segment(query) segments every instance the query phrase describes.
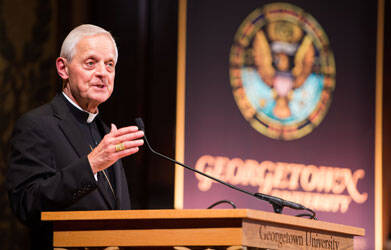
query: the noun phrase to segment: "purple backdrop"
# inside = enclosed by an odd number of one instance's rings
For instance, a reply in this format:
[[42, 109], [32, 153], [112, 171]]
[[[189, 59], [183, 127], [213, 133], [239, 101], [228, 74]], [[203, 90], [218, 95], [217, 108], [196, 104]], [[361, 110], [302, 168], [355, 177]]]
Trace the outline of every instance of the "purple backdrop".
[[[335, 1], [287, 1], [301, 8], [313, 16], [326, 32], [335, 58], [336, 66], [336, 85], [330, 107], [323, 121], [309, 134], [297, 140], [285, 141], [271, 139], [261, 134], [250, 126], [240, 113], [233, 96], [229, 76], [229, 60], [230, 50], [238, 27], [253, 10], [273, 1], [248, 0], [244, 1], [223, 1], [189, 0], [187, 18], [186, 116], [185, 139], [185, 162], [193, 167], [202, 155], [221, 156], [229, 158], [252, 159], [261, 162], [268, 161], [320, 166], [326, 166], [351, 169], [353, 174], [358, 169], [365, 169], [365, 177], [358, 180], [357, 188], [360, 193], [368, 193], [368, 199], [360, 205], [352, 200], [346, 213], [317, 212], [317, 216], [321, 220], [366, 228], [365, 242], [361, 241], [360, 245], [366, 249], [373, 249], [374, 241], [374, 125], [376, 38], [376, 29], [377, 1], [358, 2], [353, 0]], [[198, 181], [192, 172], [185, 171], [184, 208], [205, 208], [218, 200], [227, 199], [234, 201], [238, 207], [272, 211], [271, 205], [227, 188], [219, 184], [214, 184], [206, 193], [198, 190]], [[257, 192], [258, 187], [240, 186], [251, 192]], [[293, 213], [287, 209], [285, 213]], [[346, 189], [342, 194], [347, 194]]]

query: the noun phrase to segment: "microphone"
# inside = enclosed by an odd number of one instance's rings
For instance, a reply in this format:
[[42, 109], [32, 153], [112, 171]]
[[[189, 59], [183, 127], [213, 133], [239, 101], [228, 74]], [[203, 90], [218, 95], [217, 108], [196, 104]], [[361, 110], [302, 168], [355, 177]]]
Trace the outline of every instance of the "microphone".
[[154, 150], [150, 145], [146, 136], [144, 124], [142, 118], [136, 118], [135, 121], [139, 129], [144, 132], [144, 139], [149, 150], [153, 153], [171, 162], [179, 165], [189, 170], [206, 177], [211, 179], [230, 188], [246, 194], [259, 199], [269, 202], [272, 206], [275, 213], [282, 213], [283, 207], [287, 207], [298, 210], [307, 210], [313, 214], [303, 214], [295, 215], [301, 217], [308, 216], [312, 219], [318, 219], [315, 217], [316, 213], [312, 210], [307, 208], [300, 204], [282, 199], [282, 198], [277, 197], [260, 193], [252, 193], [240, 188], [223, 181], [186, 165], [160, 153]]

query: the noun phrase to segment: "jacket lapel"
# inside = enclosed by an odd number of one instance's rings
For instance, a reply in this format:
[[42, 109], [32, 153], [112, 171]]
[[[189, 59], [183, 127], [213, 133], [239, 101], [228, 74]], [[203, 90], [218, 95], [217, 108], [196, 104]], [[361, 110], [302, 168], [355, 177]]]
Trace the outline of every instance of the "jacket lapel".
[[80, 128], [79, 128], [76, 120], [70, 112], [68, 108], [64, 98], [59, 94], [52, 100], [52, 106], [54, 111], [54, 115], [60, 119], [59, 125], [65, 136], [73, 147], [77, 154], [81, 157], [88, 154], [91, 150], [89, 144], [84, 140], [85, 136], [81, 132]]
[[115, 205], [112, 201], [114, 200], [115, 202], [115, 198], [111, 192], [111, 190], [107, 190], [104, 186], [105, 184], [102, 182], [107, 181], [104, 176], [103, 173], [100, 173], [101, 177], [99, 177], [104, 179], [100, 181], [98, 181], [98, 189], [100, 193], [103, 197], [105, 201], [109, 207], [111, 209], [115, 209]]
[[[54, 115], [60, 119], [59, 125], [65, 136], [69, 141], [80, 158], [81, 157], [86, 156], [91, 152], [91, 148], [84, 138], [86, 137], [83, 135], [77, 123], [76, 118], [72, 115], [67, 106], [66, 101], [59, 93], [52, 101], [52, 106], [54, 111]], [[107, 192], [103, 186], [98, 181], [98, 189], [107, 204], [111, 208], [109, 209], [114, 209], [112, 202], [110, 202], [112, 194]]]
[[[114, 176], [114, 180], [116, 183], [116, 187], [115, 191], [116, 195], [116, 205], [118, 209], [121, 209], [121, 198], [123, 195], [122, 188], [124, 185], [120, 182], [123, 180], [122, 176], [126, 174], [122, 171], [122, 165], [121, 161], [117, 161], [114, 165], [113, 168]], [[126, 187], [128, 186], [126, 185], [125, 185]]]
[[[115, 187], [114, 191], [116, 199], [115, 200], [117, 209], [120, 209], [120, 205], [121, 189], [121, 183], [120, 183], [122, 179], [121, 177], [122, 173], [121, 174], [122, 164], [120, 160], [119, 160], [116, 162], [110, 167], [114, 177]], [[104, 131], [104, 135], [110, 133], [110, 129], [98, 116], [97, 124], [99, 128], [100, 125], [100, 128]]]
[[[115, 166], [116, 162], [110, 167], [114, 173], [114, 184], [113, 182], [114, 186], [113, 185], [115, 197], [114, 198], [112, 192], [107, 192], [105, 188], [101, 185], [97, 185], [99, 186], [99, 190], [112, 210], [119, 206], [118, 205], [118, 197], [119, 197], [117, 193], [118, 188], [117, 181], [116, 171], [117, 167]], [[110, 129], [106, 125], [100, 118], [98, 115], [96, 122], [98, 127], [99, 131], [103, 132], [102, 139], [106, 134], [110, 133]], [[115, 203], [114, 205], [111, 201], [114, 199]], [[107, 181], [106, 178], [105, 181]]]

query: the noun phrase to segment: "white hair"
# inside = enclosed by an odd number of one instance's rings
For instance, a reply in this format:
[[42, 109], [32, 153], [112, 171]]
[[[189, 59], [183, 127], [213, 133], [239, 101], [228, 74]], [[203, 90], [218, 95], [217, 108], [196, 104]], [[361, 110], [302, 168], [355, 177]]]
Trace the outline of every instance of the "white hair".
[[110, 37], [114, 45], [115, 51], [115, 57], [114, 59], [116, 64], [118, 57], [118, 50], [116, 44], [116, 43], [110, 32], [98, 26], [90, 24], [84, 24], [79, 26], [78, 26], [71, 31], [64, 40], [61, 48], [60, 57], [64, 57], [65, 58], [69, 61], [71, 61], [75, 53], [75, 48], [78, 42], [83, 38], [87, 36], [92, 36], [100, 34], [105, 34], [109, 37]]

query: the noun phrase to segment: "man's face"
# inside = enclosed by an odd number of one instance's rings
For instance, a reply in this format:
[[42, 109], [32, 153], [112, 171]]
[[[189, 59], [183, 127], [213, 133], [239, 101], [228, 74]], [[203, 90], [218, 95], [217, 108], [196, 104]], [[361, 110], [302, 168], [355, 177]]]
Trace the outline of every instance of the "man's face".
[[68, 96], [71, 95], [70, 97], [84, 109], [90, 112], [95, 112], [98, 105], [106, 101], [112, 94], [114, 85], [115, 69], [115, 48], [111, 39], [106, 34], [99, 34], [97, 35], [84, 37], [79, 41], [75, 47], [75, 52], [71, 62], [67, 62], [66, 66], [68, 75], [68, 83], [64, 90]]

